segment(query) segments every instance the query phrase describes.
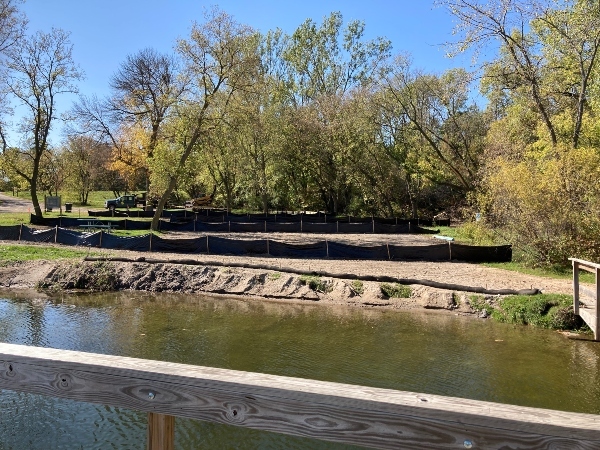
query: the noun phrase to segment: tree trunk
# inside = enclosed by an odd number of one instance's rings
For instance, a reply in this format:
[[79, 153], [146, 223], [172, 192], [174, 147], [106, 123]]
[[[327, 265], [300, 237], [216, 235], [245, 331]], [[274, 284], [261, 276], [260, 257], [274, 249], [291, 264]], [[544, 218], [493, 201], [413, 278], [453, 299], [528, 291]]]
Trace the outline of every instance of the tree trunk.
[[39, 163], [41, 154], [35, 157], [33, 163], [33, 168], [31, 180], [30, 184], [31, 194], [32, 203], [34, 208], [34, 214], [39, 217], [42, 217], [43, 215], [39, 202], [37, 194], [37, 183], [39, 171]]
[[170, 180], [167, 188], [159, 200], [157, 206], [155, 213], [152, 220], [151, 229], [153, 231], [158, 231], [159, 224], [161, 216], [168, 199], [175, 188], [177, 183], [177, 177], [171, 176]]

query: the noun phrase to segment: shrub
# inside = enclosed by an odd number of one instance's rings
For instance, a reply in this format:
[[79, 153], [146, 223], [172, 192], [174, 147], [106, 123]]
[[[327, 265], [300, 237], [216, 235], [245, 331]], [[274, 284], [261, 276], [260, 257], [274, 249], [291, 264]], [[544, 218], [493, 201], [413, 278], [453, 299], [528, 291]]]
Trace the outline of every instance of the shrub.
[[600, 153], [594, 148], [581, 147], [576, 149], [538, 145], [527, 149], [519, 158], [497, 157], [490, 161], [485, 169], [478, 200], [488, 225], [502, 232], [518, 249], [515, 255], [521, 255], [529, 262], [542, 266], [567, 266], [569, 256], [592, 260], [600, 259], [600, 248], [597, 244], [600, 240], [600, 185], [597, 181], [600, 174]]
[[477, 312], [485, 311], [489, 317], [495, 309], [488, 303], [486, 301], [484, 297], [479, 295], [471, 295], [469, 298], [469, 303], [472, 309]]
[[308, 285], [311, 290], [322, 292], [324, 293], [329, 292], [333, 289], [327, 282], [323, 281], [320, 277], [316, 276], [308, 275], [302, 275], [300, 278], [300, 282], [304, 285]]
[[271, 280], [274, 281], [278, 280], [281, 276], [281, 273], [279, 272], [271, 272], [268, 277], [270, 281]]
[[384, 283], [380, 285], [380, 289], [383, 295], [388, 298], [410, 298], [412, 293], [412, 289], [408, 286], [402, 285], [397, 283], [393, 284]]
[[351, 284], [352, 289], [359, 295], [362, 295], [364, 292], [364, 286], [362, 281], [358, 280], [353, 280]]

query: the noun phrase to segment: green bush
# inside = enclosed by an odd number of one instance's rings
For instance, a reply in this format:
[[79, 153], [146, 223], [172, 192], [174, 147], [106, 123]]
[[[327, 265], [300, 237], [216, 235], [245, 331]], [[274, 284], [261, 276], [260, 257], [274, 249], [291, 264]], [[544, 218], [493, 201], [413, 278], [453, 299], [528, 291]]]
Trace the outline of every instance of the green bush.
[[304, 285], [308, 285], [311, 290], [322, 292], [324, 293], [329, 292], [332, 290], [331, 286], [320, 278], [321, 277], [310, 275], [302, 275], [300, 278], [300, 282]]
[[402, 285], [397, 283], [393, 284], [384, 283], [380, 285], [380, 289], [383, 295], [388, 298], [410, 298], [412, 293], [412, 289], [408, 286]]

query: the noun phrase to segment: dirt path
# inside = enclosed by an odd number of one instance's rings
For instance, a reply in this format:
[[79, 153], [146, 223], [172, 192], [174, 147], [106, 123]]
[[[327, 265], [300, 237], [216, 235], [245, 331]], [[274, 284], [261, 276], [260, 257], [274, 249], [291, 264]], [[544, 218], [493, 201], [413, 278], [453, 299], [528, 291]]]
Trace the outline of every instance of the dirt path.
[[32, 203], [30, 200], [26, 200], [8, 195], [0, 193], [0, 213], [19, 213], [31, 211], [32, 207]]

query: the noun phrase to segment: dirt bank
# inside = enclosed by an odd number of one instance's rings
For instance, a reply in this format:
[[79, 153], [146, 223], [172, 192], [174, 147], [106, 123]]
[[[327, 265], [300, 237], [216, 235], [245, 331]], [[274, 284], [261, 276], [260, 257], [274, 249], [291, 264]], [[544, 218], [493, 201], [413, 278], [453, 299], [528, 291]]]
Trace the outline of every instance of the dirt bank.
[[[482, 286], [492, 289], [520, 289], [533, 287], [545, 292], [569, 293], [571, 288], [568, 280], [556, 280], [524, 275], [472, 264], [451, 262], [445, 263], [370, 261], [304, 260], [265, 258], [219, 257], [219, 263], [267, 264], [281, 270], [271, 270], [211, 265], [209, 255], [194, 255], [194, 265], [163, 263], [132, 262], [44, 261], [23, 262], [0, 268], [0, 288], [13, 290], [34, 289], [50, 292], [76, 290], [129, 290], [194, 294], [204, 293], [284, 300], [306, 301], [364, 307], [407, 309], [424, 308], [443, 309], [461, 313], [472, 313], [469, 303], [472, 293], [415, 285], [411, 285], [410, 298], [387, 298], [382, 294], [380, 282], [354, 282], [350, 279], [327, 277], [311, 279], [295, 274], [294, 270], [326, 271], [358, 275], [385, 275], [406, 278], [418, 278], [469, 286]], [[117, 256], [132, 258], [149, 255], [123, 251]], [[180, 259], [181, 255], [160, 254], [161, 258]], [[497, 296], [486, 295], [486, 300], [491, 303], [497, 301]], [[116, 256], [114, 250], [106, 256]]]

